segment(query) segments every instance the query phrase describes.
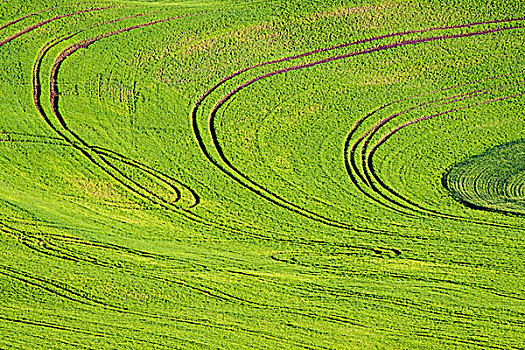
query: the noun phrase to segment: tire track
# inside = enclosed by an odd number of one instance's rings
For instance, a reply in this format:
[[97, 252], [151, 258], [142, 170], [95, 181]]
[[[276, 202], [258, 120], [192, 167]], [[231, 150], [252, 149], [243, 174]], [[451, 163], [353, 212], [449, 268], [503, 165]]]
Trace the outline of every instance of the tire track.
[[[284, 312], [293, 315], [306, 317], [329, 322], [355, 326], [362, 328], [367, 328], [364, 324], [358, 322], [350, 318], [342, 316], [339, 317], [327, 315], [322, 315], [309, 312], [299, 308], [282, 305], [259, 302], [236, 296], [230, 293], [222, 291], [218, 289], [202, 285], [191, 284], [183, 280], [169, 278], [153, 275], [148, 275], [147, 277], [153, 280], [176, 284], [203, 295], [211, 297], [223, 302], [227, 302], [232, 304], [248, 306], [253, 308], [266, 310], [270, 309], [276, 311]], [[137, 277], [145, 277], [139, 274]]]
[[[55, 330], [91, 336], [98, 338], [107, 338], [109, 337], [116, 338], [117, 334], [111, 334], [100, 332], [87, 331], [83, 329], [75, 327], [61, 325], [42, 321], [23, 319], [25, 318], [13, 318], [0, 315], [0, 320], [17, 324], [22, 324], [31, 326], [47, 328]], [[118, 337], [131, 341], [146, 344], [158, 346], [165, 348], [169, 346], [164, 343], [155, 342], [139, 337], [132, 337], [118, 334]], [[168, 337], [173, 340], [186, 342], [187, 343], [191, 343], [195, 345], [204, 345], [209, 346], [209, 343], [198, 342], [190, 339], [176, 338], [171, 335], [164, 335], [163, 333], [162, 338]], [[158, 334], [154, 334], [140, 330], [141, 333], [149, 333], [150, 335], [159, 336]], [[137, 332], [136, 328], [131, 330]], [[110, 325], [111, 327], [115, 327], [114, 325]], [[85, 322], [87, 321], [83, 320], [81, 321]]]
[[36, 15], [51, 11], [62, 8], [72, 7], [76, 7], [81, 5], [84, 3], [79, 2], [78, 3], [53, 7], [51, 7], [38, 11], [28, 14], [13, 20], [4, 24], [0, 26], [0, 31], [23, 20]]
[[[84, 41], [71, 46], [67, 49], [62, 51], [61, 55], [59, 57], [55, 62], [54, 68], [56, 67], [57, 61], [61, 62], [68, 56], [80, 48], [85, 48], [94, 42], [110, 35], [114, 35], [121, 32], [126, 31], [140, 27], [145, 25], [139, 25], [129, 28], [125, 28], [124, 30], [120, 30], [115, 32], [108, 33], [94, 38], [84, 40]], [[189, 212], [184, 211], [186, 217], [192, 221], [200, 223], [200, 224], [209, 225], [207, 220], [195, 214], [189, 214]], [[57, 92], [55, 90], [55, 94], [51, 93], [50, 98], [51, 103], [57, 102], [58, 96]], [[58, 120], [62, 127], [67, 127], [64, 120], [63, 120], [58, 113], [56, 116]], [[52, 128], [57, 132], [57, 128], [51, 123], [47, 117], [45, 117]], [[361, 230], [355, 227], [351, 228], [356, 231], [363, 232], [368, 232], [371, 230]], [[68, 139], [69, 138], [62, 133], [60, 133], [63, 137], [69, 141], [73, 146], [74, 142], [73, 141]], [[195, 206], [198, 202], [198, 198], [196, 200], [190, 207]], [[117, 176], [121, 176], [126, 177], [121, 171]], [[106, 164], [109, 163], [105, 158], [101, 158]], [[53, 78], [51, 78], [51, 87], [53, 83]], [[133, 188], [127, 187], [129, 190], [133, 191]], [[39, 91], [36, 87], [34, 91]], [[156, 21], [153, 23], [157, 23], [160, 21]], [[87, 154], [83, 151], [84, 155]], [[89, 160], [92, 161], [93, 157]], [[67, 51], [71, 49], [71, 52]], [[39, 98], [35, 98], [36, 101]], [[38, 76], [38, 71], [36, 75]], [[81, 146], [86, 146], [85, 144]], [[53, 110], [56, 111], [56, 108]], [[231, 231], [231, 228], [228, 229]]]
[[163, 322], [170, 321], [183, 323], [189, 325], [203, 327], [212, 327], [226, 331], [237, 332], [242, 331], [248, 334], [255, 335], [272, 340], [283, 340], [289, 343], [293, 343], [307, 349], [323, 349], [323, 347], [315, 346], [311, 347], [305, 344], [295, 342], [291, 340], [277, 337], [269, 333], [258, 331], [241, 326], [233, 327], [225, 325], [210, 323], [206, 321], [186, 319], [167, 314], [156, 314], [136, 312], [124, 306], [118, 306], [110, 304], [101, 300], [98, 300], [68, 285], [38, 277], [31, 276], [27, 273], [17, 271], [11, 267], [0, 265], [0, 275], [19, 281], [27, 285], [41, 289], [57, 297], [73, 302], [79, 303], [87, 306], [103, 308], [109, 311], [150, 319], [162, 320]]
[[[452, 86], [437, 90], [403, 98], [390, 102], [374, 110], [359, 120], [350, 131], [345, 140], [344, 155], [345, 163], [345, 167], [350, 178], [354, 185], [365, 195], [373, 201], [385, 207], [408, 216], [413, 216], [413, 214], [402, 210], [394, 205], [399, 202], [385, 196], [381, 192], [375, 185], [369, 173], [365, 153], [366, 147], [362, 147], [362, 152], [357, 152], [357, 145], [367, 136], [372, 137], [369, 134], [371, 129], [367, 131], [350, 147], [353, 137], [362, 123], [370, 117], [388, 107], [407, 100], [456, 88], [496, 79], [506, 77], [523, 73], [523, 70], [514, 73], [499, 75], [483, 79]], [[522, 227], [477, 220], [469, 217], [465, 217], [437, 212], [433, 210], [419, 206], [405, 198], [400, 198], [400, 200], [404, 199], [418, 210], [418, 212], [424, 215], [430, 215], [437, 217], [472, 223], [475, 224], [523, 230]], [[414, 109], [428, 104], [424, 103], [406, 109], [401, 112], [398, 112], [385, 119], [390, 120], [392, 116], [396, 117]], [[362, 175], [354, 158], [361, 154], [361, 166], [368, 175]], [[390, 204], [385, 203], [366, 191], [364, 186], [369, 187], [378, 195]], [[439, 99], [430, 102], [441, 101], [451, 99], [451, 97]], [[479, 92], [486, 91], [483, 89], [473, 90]], [[358, 177], [364, 185], [361, 185], [357, 179]], [[509, 85], [513, 83], [508, 83], [499, 86]], [[400, 208], [408, 208], [406, 205]], [[395, 191], [390, 188], [389, 191]], [[472, 92], [463, 95], [471, 94]]]
[[32, 233], [28, 231], [18, 229], [5, 223], [0, 223], [0, 231], [16, 239], [21, 244], [32, 251], [38, 253], [51, 257], [63, 260], [79, 263], [79, 262], [92, 264], [96, 266], [107, 267], [111, 265], [106, 262], [101, 261], [89, 256], [84, 256], [73, 251], [71, 247], [61, 247], [53, 243], [49, 235]]
[[[66, 126], [62, 117], [58, 111], [58, 94], [56, 81], [60, 64], [70, 55], [81, 48], [85, 48], [101, 39], [136, 29], [188, 16], [184, 15], [176, 17], [141, 24], [117, 30], [88, 39], [86, 39], [63, 50], [53, 65], [50, 77], [50, 100], [52, 110], [62, 129], [73, 136], [69, 137], [52, 123], [42, 107], [40, 100], [41, 93], [40, 80], [40, 71], [43, 58], [50, 49], [59, 43], [71, 38], [78, 33], [70, 34], [49, 43], [41, 49], [34, 66], [33, 80], [34, 104], [46, 123], [57, 134], [67, 143], [79, 151], [92, 163], [116, 181], [133, 193], [146, 200], [169, 209], [175, 209], [174, 205], [181, 197], [180, 190], [170, 182], [171, 177], [165, 176], [161, 177], [155, 172], [137, 162], [131, 162], [126, 159], [116, 157], [115, 153], [111, 154], [107, 151], [105, 156], [98, 152], [98, 148], [89, 145]], [[139, 183], [135, 181], [104, 157], [115, 159], [136, 169], [159, 182], [174, 192], [175, 196], [170, 201], [162, 198]], [[199, 199], [195, 192], [183, 185], [184, 191], [191, 196], [196, 195], [190, 201], [189, 208], [193, 207], [199, 203]], [[106, 24], [143, 15], [140, 14], [117, 19], [100, 24]]]
[[32, 276], [28, 273], [24, 272], [20, 272], [10, 267], [4, 265], [0, 265], [0, 275], [22, 282], [24, 284], [41, 289], [61, 299], [93, 307], [99, 307], [119, 312], [129, 313], [129, 310], [124, 307], [117, 307], [109, 304], [101, 300], [97, 300], [91, 296], [86, 295], [83, 291], [77, 290], [70, 286], [69, 285], [49, 280], [39, 277]]
[[[316, 319], [344, 324], [350, 324], [357, 326], [364, 327], [364, 325], [356, 323], [345, 317], [334, 317], [327, 315], [318, 315], [296, 308], [253, 301], [233, 295], [215, 288], [189, 283], [181, 279], [166, 278], [146, 271], [142, 273], [138, 274], [132, 269], [124, 264], [116, 262], [112, 264], [102, 263], [92, 258], [87, 259], [82, 257], [65, 254], [61, 250], [59, 254], [53, 254], [44, 250], [53, 244], [48, 240], [41, 250], [37, 245], [42, 245], [40, 239], [36, 245], [27, 243], [38, 239], [33, 236], [29, 238], [26, 233], [3, 224], [3, 226], [17, 232], [18, 234], [9, 233], [19, 240], [27, 247], [37, 252], [45, 254], [49, 256], [65, 260], [88, 263], [105, 268], [118, 268], [133, 276], [150, 279], [180, 286], [207, 297], [211, 297], [223, 302], [227, 302], [236, 305], [243, 305], [260, 309], [266, 309], [279, 310], [294, 315], [306, 317], [312, 317]], [[107, 248], [107, 246], [102, 244], [94, 244], [90, 242], [79, 242], [82, 244]], [[79, 243], [78, 240], [67, 239], [71, 242]], [[151, 254], [141, 254], [141, 256], [151, 257]], [[7, 232], [4, 228], [0, 228], [0, 231]], [[159, 256], [155, 256], [155, 262]]]
[[[88, 263], [105, 268], [118, 268], [138, 278], [146, 278], [171, 284], [175, 284], [193, 291], [202, 295], [215, 298], [220, 301], [239, 305], [239, 304], [260, 309], [266, 309], [279, 310], [291, 314], [306, 317], [313, 317], [320, 320], [363, 327], [364, 325], [356, 323], [345, 317], [334, 317], [327, 315], [318, 315], [296, 308], [253, 301], [233, 295], [215, 288], [189, 283], [181, 279], [168, 278], [145, 272], [138, 274], [134, 272], [130, 265], [114, 262], [110, 264], [98, 261], [94, 258], [75, 255], [67, 254], [60, 250], [56, 250], [51, 249], [54, 245], [48, 238], [43, 245], [41, 239], [37, 238], [34, 234], [29, 236], [27, 232], [10, 227], [4, 223], [3, 226], [17, 233], [10, 233], [1, 227], [0, 230], [8, 233], [23, 243], [26, 247], [49, 256], [65, 260]], [[91, 242], [81, 241], [72, 237], [65, 237], [67, 242], [102, 248], [116, 248], [105, 244], [98, 244]], [[163, 260], [179, 260], [175, 259], [167, 259], [163, 256], [142, 253], [140, 256], [151, 258], [154, 257], [154, 261]], [[382, 252], [371, 248], [368, 250], [373, 251], [378, 255]], [[118, 247], [119, 250], [131, 251], [128, 248]], [[49, 248], [52, 251], [44, 251]], [[59, 254], [52, 254], [56, 251]], [[46, 234], [48, 237], [53, 235]]]
[[[429, 95], [431, 95], [450, 90], [491, 80], [503, 77], [507, 77], [513, 75], [513, 73], [509, 74], [501, 75], [455, 85], [424, 93], [409, 96], [389, 102], [375, 109], [374, 110], [358, 120], [351, 129], [345, 140], [344, 152], [345, 156], [345, 167], [350, 176], [355, 180], [354, 174], [358, 177], [360, 181], [368, 185], [367, 179], [361, 173], [357, 167], [356, 161], [353, 157], [348, 160], [348, 154], [357, 154], [355, 143], [352, 147], [352, 151], [350, 151], [350, 144], [354, 135], [365, 121], [385, 109], [389, 107], [408, 100]], [[357, 187], [358, 183], [354, 183]], [[517, 73], [524, 72], [521, 71]]]
[[[92, 321], [81, 318], [75, 315], [76, 316], [63, 316], [62, 319], [68, 323], [81, 322], [85, 325], [89, 324], [88, 329], [92, 329], [96, 327], [105, 329], [110, 328], [120, 331], [118, 335], [119, 337], [123, 337], [127, 339], [154, 345], [160, 345], [164, 347], [169, 346], [164, 343], [158, 343], [143, 339], [145, 334], [165, 340], [168, 339], [175, 341], [183, 341], [208, 347], [212, 344], [197, 341], [193, 339], [186, 339], [174, 336], [169, 333], [160, 333], [149, 331], [145, 329], [139, 329], [119, 324], [96, 321]], [[87, 331], [79, 328], [75, 328], [68, 326], [57, 325], [57, 326], [66, 328], [65, 331], [71, 330], [72, 332], [79, 331], [84, 332], [89, 336], [91, 332], [95, 336], [100, 333], [100, 337], [117, 336], [113, 333], [95, 332]], [[136, 332], [140, 332], [140, 337], [134, 337], [121, 335], [124, 332], [130, 332], [128, 331]], [[22, 319], [24, 321], [43, 323], [41, 327], [46, 327], [46, 325], [54, 325], [46, 322]], [[19, 308], [9, 307], [11, 312], [17, 314], [19, 313]], [[51, 312], [47, 312], [46, 317], [56, 317], [55, 313]], [[6, 312], [3, 317], [7, 318], [6, 316]], [[40, 316], [44, 316], [43, 312]], [[25, 308], [23, 311], [27, 311]]]
[[[228, 225], [216, 222], [211, 223], [208, 219], [189, 210], [198, 203], [198, 201], [186, 209], [182, 208], [176, 213], [178, 213], [191, 222], [205, 227], [211, 229], [216, 229], [218, 228], [231, 233], [237, 236], [249, 236], [253, 238], [264, 239], [268, 240], [270, 236], [265, 236], [258, 234], [250, 234], [246, 232], [242, 229], [237, 228], [231, 225]], [[253, 229], [255, 231], [260, 233], [261, 229], [257, 227], [249, 225], [248, 226], [244, 225], [246, 229], [247, 228]], [[271, 231], [265, 230], [270, 233], [272, 238], [276, 234], [281, 233], [276, 231]], [[112, 151], [104, 150], [100, 153], [107, 153], [111, 154]], [[70, 143], [67, 143], [66, 146], [72, 146], [77, 149], [79, 149], [74, 146]], [[187, 189], [193, 193], [194, 193], [192, 189]], [[140, 208], [143, 210], [147, 210], [147, 208]], [[97, 147], [93, 148], [102, 149], [98, 147]], [[199, 198], [197, 195], [196, 197], [198, 200]]]
[[[447, 114], [463, 110], [470, 108], [504, 100], [525, 95], [525, 92], [522, 92], [485, 101], [465, 106], [454, 108], [413, 120], [402, 124], [392, 129], [375, 144], [371, 148], [365, 157], [366, 166], [369, 171], [370, 178], [377, 182], [380, 186], [393, 196], [415, 206], [420, 210], [426, 211], [444, 218], [452, 218], [464, 221], [477, 222], [468, 218], [464, 218], [459, 216], [451, 216], [429, 209], [424, 208], [419, 206], [387, 185], [380, 178], [373, 165], [373, 157], [378, 148], [383, 144], [391, 137], [399, 131], [408, 126], [427, 120]], [[482, 224], [500, 227], [500, 225], [486, 222], [482, 222]], [[513, 228], [518, 228], [513, 226], [509, 226]]]
[[[200, 199], [196, 192], [193, 190], [184, 186], [181, 182], [166, 174], [126, 157], [120, 153], [96, 146], [91, 146], [99, 155], [110, 158], [114, 160], [125, 164], [129, 166], [139, 168], [144, 172], [160, 180], [173, 191], [177, 193], [177, 201], [182, 197], [181, 191], [177, 187], [173, 186], [172, 181], [178, 184], [186, 190], [195, 199], [188, 207], [189, 210], [199, 204]], [[58, 137], [51, 137], [43, 135], [34, 135], [21, 133], [5, 132], [0, 132], [0, 142], [11, 143], [18, 143], [37, 144], [53, 146], [71, 147], [71, 144]], [[126, 203], [130, 205], [134, 203]]]
[[[425, 320], [432, 320], [433, 323], [438, 324], [443, 323], [448, 324], [452, 321], [444, 321], [443, 316], [451, 317], [455, 325], [471, 328], [478, 326], [472, 319], [473, 316], [454, 309], [436, 306], [432, 301], [416, 302], [410, 299], [391, 295], [385, 295], [368, 292], [363, 292], [355, 290], [349, 291], [343, 288], [327, 288], [323, 285], [313, 284], [306, 291], [310, 292], [313, 291], [321, 295], [328, 293], [334, 298], [341, 299], [346, 299], [352, 301], [357, 297], [360, 301], [367, 300], [374, 303], [374, 308], [380, 307], [394, 313], [399, 314], [399, 309], [402, 309], [402, 315], [412, 317], [417, 316], [422, 317], [420, 313], [411, 314], [415, 311], [423, 312]], [[486, 341], [467, 341], [458, 337], [447, 335], [439, 336], [435, 334], [427, 335], [423, 336], [430, 338], [443, 338], [448, 337], [456, 339], [453, 342], [457, 344], [463, 344], [476, 345], [484, 348], [505, 349], [505, 347], [490, 344]], [[491, 314], [483, 315], [478, 314], [475, 319], [481, 322], [492, 324], [494, 323], [494, 319]], [[400, 335], [407, 335], [401, 331], [394, 325], [390, 327], [378, 327], [379, 330]], [[504, 326], [509, 322], [518, 325], [522, 324], [519, 320], [520, 315], [516, 315], [516, 320], [507, 320], [497, 323]], [[436, 327], [431, 330], [436, 332]], [[492, 311], [497, 312], [496, 308]]]
[[106, 10], [110, 9], [114, 9], [116, 7], [101, 7], [97, 8], [93, 8], [79, 11], [62, 15], [56, 16], [52, 18], [39, 22], [33, 25], [28, 27], [21, 31], [14, 34], [0, 42], [0, 47], [23, 35], [32, 31], [49, 23], [65, 18], [73, 16], [80, 14]]
[[[264, 188], [246, 176], [232, 164], [226, 157], [218, 141], [214, 125], [214, 121], [217, 111], [229, 100], [237, 93], [256, 82], [269, 77], [334, 61], [344, 59], [350, 57], [391, 49], [398, 47], [441, 40], [469, 37], [509, 30], [521, 29], [525, 26], [514, 26], [512, 27], [496, 28], [463, 34], [445, 35], [416, 39], [402, 41], [377, 47], [335, 56], [308, 63], [296, 65], [286, 68], [279, 69], [253, 78], [236, 87], [216, 103], [209, 116], [208, 123], [208, 129], [215, 153], [218, 159], [215, 158], [207, 147], [200, 131], [197, 118], [197, 111], [202, 102], [211, 92], [224, 82], [229, 80], [250, 68], [236, 72], [221, 81], [202, 96], [196, 103], [192, 115], [192, 122], [195, 136], [201, 150], [205, 156], [212, 164], [237, 183], [242, 186], [275, 205], [282, 207], [295, 213], [326, 225], [344, 229], [354, 229], [350, 225], [332, 220], [303, 208], [297, 206], [274, 193]], [[305, 56], [298, 55], [291, 58], [283, 59], [276, 61], [283, 61]], [[522, 20], [520, 18], [515, 20], [507, 20], [507, 22]], [[271, 63], [264, 63], [256, 66], [266, 65]]]
[[11, 21], [4, 24], [0, 26], [0, 31], [6, 28], [23, 20], [30, 17], [49, 11], [56, 9], [56, 8], [51, 7], [53, 8], [49, 8], [35, 12], [28, 14], [24, 16]]
[[[401, 111], [391, 115], [377, 122], [372, 128], [367, 130], [363, 135], [359, 137], [348, 151], [345, 164], [347, 171], [350, 167], [348, 158], [350, 158], [351, 169], [349, 175], [351, 176], [352, 172], [359, 173], [368, 187], [381, 198], [395, 206], [408, 210], [409, 212], [402, 211], [398, 208], [393, 208], [398, 212], [409, 214], [414, 210], [413, 208], [382, 194], [382, 192], [376, 186], [372, 180], [372, 176], [369, 171], [366, 152], [369, 144], [373, 136], [378, 132], [380, 128], [386, 125], [390, 121], [411, 111], [421, 111], [434, 106], [440, 106], [465, 100], [469, 98], [477, 97], [507, 88], [512, 87], [513, 84], [518, 84], [524, 82], [524, 80], [498, 85], [494, 88], [479, 89], [468, 92], [434, 100], [409, 107]], [[423, 208], [410, 201], [406, 203], [416, 208], [419, 213], [424, 212], [433, 215], [444, 215], [428, 209]], [[361, 176], [354, 157], [359, 153], [361, 156], [361, 169], [363, 169], [363, 173]], [[380, 204], [392, 208], [392, 206], [380, 201], [375, 201]], [[447, 218], [462, 218], [454, 215], [446, 215]], [[361, 151], [357, 153], [357, 148], [362, 141]]]
[[[345, 139], [345, 155], [354, 155], [358, 154], [357, 149], [358, 144], [367, 136], [371, 133], [374, 132], [387, 121], [393, 118], [406, 113], [419, 107], [426, 106], [438, 101], [443, 101], [452, 97], [444, 98], [425, 103], [422, 103], [416, 106], [410, 107], [389, 117], [384, 119], [376, 124], [373, 128], [369, 130], [355, 141], [350, 149], [350, 143], [353, 136], [357, 131], [361, 124], [372, 116], [392, 105], [402, 102], [407, 101], [411, 99], [435, 94], [457, 88], [488, 81], [503, 77], [507, 77], [514, 74], [507, 74], [505, 75], [500, 75], [488, 78], [451, 86], [437, 90], [432, 91], [406, 97], [388, 103], [374, 110], [359, 120], [358, 120]], [[348, 170], [349, 173], [353, 173], [358, 176], [360, 180], [368, 186], [369, 182], [367, 178], [358, 169], [356, 161], [354, 157], [350, 157], [350, 161], [348, 161], [348, 156], [345, 156], [345, 166]], [[478, 90], [482, 91], [483, 89]]]
[[[75, 257], [78, 259], [71, 259], [66, 256], [47, 254], [52, 256], [67, 260], [81, 261], [107, 268], [119, 268], [126, 272], [139, 278], [146, 278], [171, 284], [175, 284], [189, 289], [199, 294], [206, 296], [215, 298], [220, 301], [231, 303], [237, 305], [243, 305], [254, 308], [261, 309], [272, 309], [270, 310], [285, 312], [292, 315], [307, 317], [334, 323], [350, 325], [355, 326], [366, 327], [362, 324], [357, 323], [353, 320], [343, 316], [318, 315], [308, 311], [302, 310], [298, 308], [281, 305], [258, 302], [239, 297], [227, 292], [224, 292], [218, 289], [187, 282], [183, 280], [163, 277], [150, 273], [146, 271], [140, 274], [135, 273], [134, 270], [125, 264], [118, 263], [109, 265], [97, 263], [94, 259], [87, 260], [81, 257]], [[94, 244], [90, 242], [79, 242], [78, 239], [72, 239], [72, 237], [66, 237], [66, 242], [73, 242], [93, 246], [108, 248], [107, 245], [98, 244]], [[20, 240], [27, 240], [22, 236], [26, 233], [16, 229], [20, 233], [17, 238]], [[374, 253], [381, 254], [381, 251], [374, 250]], [[42, 252], [40, 249], [34, 249], [38, 252]], [[30, 249], [34, 247], [27, 245]], [[156, 261], [159, 256], [155, 256]]]

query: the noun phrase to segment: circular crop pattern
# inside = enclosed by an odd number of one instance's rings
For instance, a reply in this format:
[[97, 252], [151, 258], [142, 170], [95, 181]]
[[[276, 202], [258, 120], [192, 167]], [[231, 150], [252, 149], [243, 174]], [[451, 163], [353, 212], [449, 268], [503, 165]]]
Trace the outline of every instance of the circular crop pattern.
[[452, 193], [454, 197], [470, 207], [485, 210], [493, 210], [508, 213], [525, 214], [525, 139], [492, 148], [479, 155], [471, 157], [451, 168], [443, 177], [443, 185]]

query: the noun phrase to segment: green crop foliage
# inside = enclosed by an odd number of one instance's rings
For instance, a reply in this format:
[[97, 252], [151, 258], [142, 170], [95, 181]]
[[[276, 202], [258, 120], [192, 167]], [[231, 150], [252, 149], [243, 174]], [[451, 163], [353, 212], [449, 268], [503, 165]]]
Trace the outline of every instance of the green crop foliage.
[[523, 139], [515, 142], [492, 148], [480, 155], [472, 157], [456, 165], [445, 174], [443, 181], [445, 186], [461, 201], [478, 209], [495, 210], [507, 213], [524, 214], [524, 199], [525, 151]]
[[525, 9], [522, 1], [385, 1], [343, 0], [95, 1], [8, 0], [0, 3], [0, 349], [521, 349], [525, 347], [525, 223], [524, 219]]

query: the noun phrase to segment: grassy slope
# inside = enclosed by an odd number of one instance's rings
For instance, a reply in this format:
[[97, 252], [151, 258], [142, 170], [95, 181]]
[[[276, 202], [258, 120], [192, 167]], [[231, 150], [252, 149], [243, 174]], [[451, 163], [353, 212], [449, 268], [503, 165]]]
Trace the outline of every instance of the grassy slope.
[[[396, 190], [397, 197], [379, 185], [355, 187], [345, 169], [345, 139], [357, 120], [389, 101], [498, 75], [506, 76], [402, 101], [377, 112], [359, 126], [355, 135], [363, 134], [383, 118], [419, 104], [485, 88], [492, 91], [447, 105], [434, 105], [400, 115], [371, 138], [370, 147], [395, 126], [426, 115], [523, 92], [524, 29], [417, 44], [344, 59], [263, 79], [241, 90], [216, 113], [216, 134], [225, 156], [244, 177], [234, 174], [212, 149], [207, 127], [208, 114], [224, 95], [247, 80], [274, 70], [399, 41], [520, 25], [525, 21], [415, 34], [358, 45], [254, 69], [223, 84], [206, 99], [197, 112], [196, 125], [211, 156], [245, 187], [223, 173], [206, 158], [195, 139], [190, 112], [199, 96], [225, 76], [253, 64], [352, 41], [395, 32], [525, 16], [523, 5], [501, 1], [481, 6], [476, 2], [352, 2], [348, 1], [110, 2], [78, 6], [124, 5], [113, 9], [74, 16], [49, 23], [0, 47], [0, 128], [1, 136], [0, 217], [0, 346], [24, 349], [205, 348], [423, 348], [523, 348], [524, 301], [523, 218], [470, 209], [455, 201], [440, 184], [444, 172], [456, 163], [494, 146], [523, 138], [523, 96], [519, 96], [450, 113], [403, 128], [377, 149], [371, 164], [385, 187]], [[195, 15], [105, 38], [65, 58], [58, 72], [59, 111], [69, 127], [84, 143], [77, 140], [54, 119], [49, 101], [49, 74], [58, 53], [75, 42], [117, 29], [183, 14]], [[47, 125], [33, 104], [32, 70], [39, 50], [56, 36], [83, 29], [79, 34], [51, 48], [43, 58], [40, 72], [43, 110], [64, 139]], [[1, 23], [56, 5], [56, 1], [2, 3]], [[77, 10], [64, 7], [26, 19], [1, 31], [2, 39], [47, 18]], [[148, 15], [90, 28], [97, 23], [140, 13]], [[171, 205], [175, 192], [163, 180], [181, 190], [180, 204]], [[356, 169], [372, 174], [357, 153]], [[198, 195], [199, 204], [188, 210], [194, 198], [188, 188]], [[266, 199], [253, 191], [268, 191]]]

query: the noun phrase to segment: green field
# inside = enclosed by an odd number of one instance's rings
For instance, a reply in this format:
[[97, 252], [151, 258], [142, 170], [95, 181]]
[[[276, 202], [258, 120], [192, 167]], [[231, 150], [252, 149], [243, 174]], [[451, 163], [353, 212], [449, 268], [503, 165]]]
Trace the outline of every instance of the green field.
[[0, 349], [525, 349], [525, 3], [519, 0], [471, 1], [272, 0], [138, 1], [0, 0]]

